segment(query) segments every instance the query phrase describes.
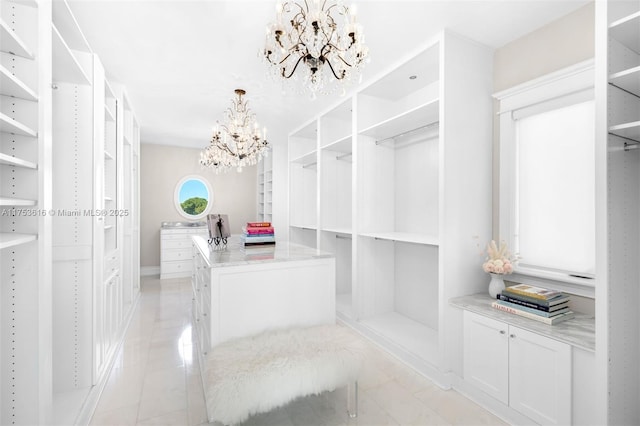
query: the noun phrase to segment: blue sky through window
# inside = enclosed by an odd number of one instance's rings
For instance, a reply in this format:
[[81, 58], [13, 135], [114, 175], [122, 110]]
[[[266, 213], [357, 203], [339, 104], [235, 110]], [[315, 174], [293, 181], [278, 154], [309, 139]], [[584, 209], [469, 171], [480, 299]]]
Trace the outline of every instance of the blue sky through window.
[[208, 200], [209, 198], [208, 190], [207, 189], [203, 182], [193, 179], [189, 179], [182, 184], [179, 195], [179, 199], [180, 203], [181, 203], [190, 198], [197, 197], [203, 198]]

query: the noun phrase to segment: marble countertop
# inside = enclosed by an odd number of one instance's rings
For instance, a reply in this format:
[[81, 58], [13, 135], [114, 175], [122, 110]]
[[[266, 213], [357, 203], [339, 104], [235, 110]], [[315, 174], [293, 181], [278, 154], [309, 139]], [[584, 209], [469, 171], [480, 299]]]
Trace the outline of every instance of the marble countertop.
[[167, 229], [182, 228], [187, 228], [185, 229], [194, 228], [199, 228], [206, 227], [207, 223], [203, 221], [204, 222], [192, 222], [182, 221], [180, 222], [162, 222], [161, 224], [161, 228]]
[[595, 352], [595, 316], [576, 313], [574, 318], [559, 323], [554, 325], [549, 325], [492, 308], [491, 303], [495, 300], [488, 295], [482, 294], [475, 294], [453, 298], [449, 300], [450, 305], [501, 321], [527, 330], [583, 349], [591, 352]]
[[265, 263], [284, 262], [310, 260], [322, 258], [334, 258], [333, 254], [325, 252], [309, 247], [284, 241], [279, 241], [274, 245], [246, 247], [242, 244], [239, 235], [232, 235], [229, 239], [227, 245], [219, 245], [221, 246], [209, 245], [204, 238], [197, 236], [192, 237], [193, 241], [203, 255], [209, 266], [213, 268]]

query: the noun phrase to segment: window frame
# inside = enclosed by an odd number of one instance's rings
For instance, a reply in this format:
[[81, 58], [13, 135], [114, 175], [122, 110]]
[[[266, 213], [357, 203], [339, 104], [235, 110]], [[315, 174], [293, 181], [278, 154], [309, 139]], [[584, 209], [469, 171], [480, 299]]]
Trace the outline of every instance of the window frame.
[[[593, 60], [588, 60], [560, 70], [492, 95], [499, 103], [499, 171], [498, 218], [499, 230], [497, 238], [504, 239], [510, 247], [515, 247], [514, 239], [516, 222], [516, 172], [516, 122], [513, 116], [515, 111], [533, 107], [588, 90], [593, 90], [595, 79]], [[591, 278], [572, 277], [564, 273], [516, 265], [514, 272], [510, 279], [516, 282], [524, 282], [534, 285], [538, 285], [593, 298], [598, 280], [597, 271], [595, 277]]]

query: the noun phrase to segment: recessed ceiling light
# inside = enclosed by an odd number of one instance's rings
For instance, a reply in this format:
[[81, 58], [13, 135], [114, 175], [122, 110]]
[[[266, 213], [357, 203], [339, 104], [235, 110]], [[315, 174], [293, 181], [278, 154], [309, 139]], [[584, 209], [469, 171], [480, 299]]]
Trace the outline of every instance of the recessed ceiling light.
[[417, 77], [416, 75], [412, 75], [408, 78], [411, 80], [415, 80]]

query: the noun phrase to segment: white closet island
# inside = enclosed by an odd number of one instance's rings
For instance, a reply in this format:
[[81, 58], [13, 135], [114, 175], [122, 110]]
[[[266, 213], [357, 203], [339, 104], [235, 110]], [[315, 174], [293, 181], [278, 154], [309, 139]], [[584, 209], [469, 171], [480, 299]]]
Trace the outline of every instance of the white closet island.
[[238, 236], [233, 235], [226, 246], [209, 245], [203, 237], [193, 236], [194, 269], [192, 278], [193, 292], [192, 312], [201, 356], [207, 353], [210, 347], [230, 339], [259, 333], [267, 330], [335, 323], [335, 258], [329, 253], [296, 244], [281, 242], [271, 246], [244, 248]]

